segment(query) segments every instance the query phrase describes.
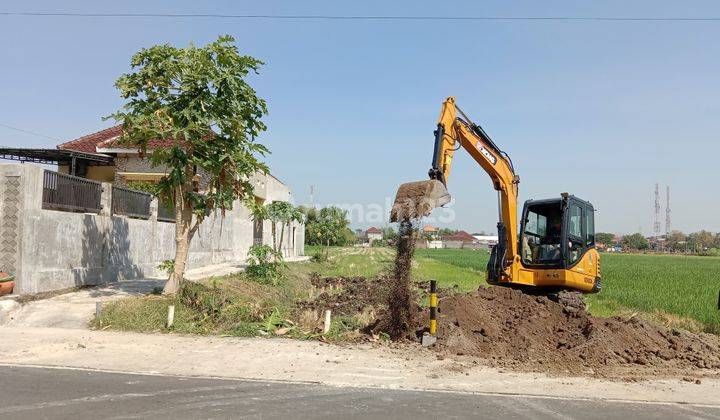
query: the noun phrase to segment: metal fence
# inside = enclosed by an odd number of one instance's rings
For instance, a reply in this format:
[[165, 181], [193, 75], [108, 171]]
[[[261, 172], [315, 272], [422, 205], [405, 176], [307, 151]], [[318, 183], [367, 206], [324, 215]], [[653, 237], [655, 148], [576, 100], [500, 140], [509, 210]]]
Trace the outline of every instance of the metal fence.
[[118, 187], [113, 187], [112, 192], [112, 214], [117, 215], [122, 215], [135, 218], [148, 219], [151, 215], [151, 205], [152, 197], [150, 194], [139, 191]]
[[43, 185], [42, 208], [47, 209], [78, 212], [86, 212], [99, 213], [102, 208], [101, 203], [102, 187], [101, 183], [94, 181], [49, 170], [44, 170]]
[[175, 223], [175, 212], [174, 207], [171, 203], [160, 201], [158, 204], [158, 213], [157, 220], [159, 221]]

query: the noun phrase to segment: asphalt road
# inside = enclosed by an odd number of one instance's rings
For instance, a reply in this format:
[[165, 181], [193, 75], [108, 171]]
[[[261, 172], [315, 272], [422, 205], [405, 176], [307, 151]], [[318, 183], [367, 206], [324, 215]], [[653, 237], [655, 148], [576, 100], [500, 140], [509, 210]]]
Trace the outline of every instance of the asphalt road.
[[617, 419], [699, 418], [720, 419], [720, 407], [588, 400], [574, 400], [516, 395], [485, 395], [421, 391], [331, 387], [318, 385], [132, 374], [48, 368], [0, 366], [0, 418], [151, 418], [155, 419], [226, 418], [460, 418], [604, 419]]

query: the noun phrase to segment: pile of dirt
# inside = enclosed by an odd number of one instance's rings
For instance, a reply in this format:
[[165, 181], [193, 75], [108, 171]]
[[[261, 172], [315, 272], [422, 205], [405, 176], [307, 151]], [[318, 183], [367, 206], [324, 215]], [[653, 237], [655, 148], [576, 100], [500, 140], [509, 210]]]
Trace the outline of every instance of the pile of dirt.
[[317, 295], [306, 301], [298, 302], [298, 308], [302, 310], [307, 309], [321, 311], [330, 309], [334, 316], [352, 316], [362, 312], [367, 308], [386, 308], [388, 292], [388, 280], [383, 278], [347, 277], [325, 277], [313, 276], [310, 281], [317, 291]]
[[709, 334], [698, 334], [657, 326], [636, 318], [624, 319], [616, 317], [608, 318], [593, 317], [582, 308], [555, 302], [544, 296], [533, 296], [505, 287], [489, 287], [472, 293], [451, 295], [440, 300], [437, 350], [451, 354], [481, 357], [492, 365], [513, 367], [553, 373], [591, 374], [597, 376], [613, 376], [623, 372], [631, 374], [639, 372], [662, 374], [674, 374], [702, 369], [720, 369], [720, 338]]

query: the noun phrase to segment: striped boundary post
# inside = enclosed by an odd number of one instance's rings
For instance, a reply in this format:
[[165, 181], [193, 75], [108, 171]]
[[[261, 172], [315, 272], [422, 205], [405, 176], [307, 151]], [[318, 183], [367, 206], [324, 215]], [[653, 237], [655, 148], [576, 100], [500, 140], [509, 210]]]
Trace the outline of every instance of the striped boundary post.
[[437, 328], [437, 319], [436, 321], [437, 313], [438, 300], [437, 295], [437, 284], [436, 280], [430, 280], [430, 293], [429, 300], [430, 312], [429, 331], [430, 335], [435, 336]]

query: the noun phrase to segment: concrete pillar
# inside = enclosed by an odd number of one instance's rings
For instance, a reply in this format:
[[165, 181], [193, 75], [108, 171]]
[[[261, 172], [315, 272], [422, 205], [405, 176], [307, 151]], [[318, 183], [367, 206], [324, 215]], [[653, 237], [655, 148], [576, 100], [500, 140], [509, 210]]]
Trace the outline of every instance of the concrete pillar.
[[102, 182], [101, 206], [101, 210], [99, 214], [102, 216], [112, 216], [112, 188], [113, 184], [108, 182]]
[[23, 226], [26, 214], [42, 208], [42, 201], [44, 169], [36, 165], [18, 164], [0, 164], [0, 269], [15, 275], [16, 284], [14, 290], [14, 294], [31, 291], [35, 285], [30, 284], [29, 273], [24, 272], [25, 263], [24, 259], [31, 259], [33, 255], [24, 255], [22, 251], [23, 247]]
[[157, 222], [158, 218], [158, 213], [159, 201], [157, 197], [153, 197], [153, 198], [150, 204], [150, 216], [148, 220], [152, 222]]

